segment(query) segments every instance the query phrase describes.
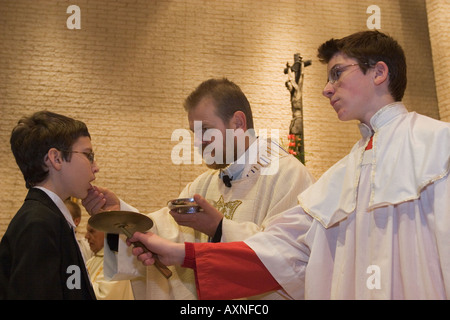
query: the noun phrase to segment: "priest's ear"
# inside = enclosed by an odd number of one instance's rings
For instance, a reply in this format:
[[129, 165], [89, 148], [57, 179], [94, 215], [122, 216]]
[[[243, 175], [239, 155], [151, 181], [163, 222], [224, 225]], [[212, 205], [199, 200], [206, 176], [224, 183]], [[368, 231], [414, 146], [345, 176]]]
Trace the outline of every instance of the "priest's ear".
[[244, 112], [240, 111], [236, 111], [233, 116], [230, 122], [234, 130], [241, 129], [245, 132], [247, 131], [247, 120], [245, 115]]

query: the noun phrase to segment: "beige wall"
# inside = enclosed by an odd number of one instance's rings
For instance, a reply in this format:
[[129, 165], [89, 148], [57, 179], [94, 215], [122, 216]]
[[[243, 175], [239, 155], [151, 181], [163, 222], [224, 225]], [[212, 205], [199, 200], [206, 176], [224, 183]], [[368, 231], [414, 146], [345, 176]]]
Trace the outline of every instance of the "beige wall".
[[430, 38], [435, 74], [436, 87], [440, 116], [441, 120], [446, 121], [450, 121], [450, 58], [449, 51], [450, 53], [450, 0], [427, 0], [426, 3], [428, 17]]
[[[44, 109], [65, 114], [87, 122], [100, 169], [96, 183], [114, 190], [120, 197], [144, 212], [155, 211], [177, 195], [185, 185], [206, 169], [199, 165], [173, 165], [171, 159], [171, 150], [177, 143], [170, 140], [174, 129], [187, 127], [186, 116], [181, 105], [186, 95], [206, 78], [226, 76], [241, 86], [252, 104], [256, 128], [278, 129], [285, 143], [291, 116], [289, 94], [284, 85], [286, 78], [283, 72], [286, 62], [293, 62], [293, 53], [300, 52], [304, 58], [313, 60], [312, 66], [306, 68], [304, 90], [305, 143], [307, 167], [317, 177], [348, 152], [360, 136], [354, 123], [341, 123], [325, 98], [320, 95], [326, 78], [326, 67], [317, 61], [316, 48], [326, 40], [366, 29], [367, 7], [376, 3], [381, 9], [381, 30], [395, 36], [404, 47], [409, 65], [409, 84], [404, 101], [410, 109], [439, 119], [439, 114], [425, 0], [338, 1], [212, 0], [133, 1], [129, 0], [63, 1], [0, 0], [0, 164], [0, 193], [2, 200], [0, 215], [0, 237], [4, 232], [10, 220], [20, 206], [26, 193], [23, 180], [9, 149], [9, 133], [20, 116]], [[81, 30], [68, 30], [66, 26], [67, 8], [71, 3], [81, 7]]]

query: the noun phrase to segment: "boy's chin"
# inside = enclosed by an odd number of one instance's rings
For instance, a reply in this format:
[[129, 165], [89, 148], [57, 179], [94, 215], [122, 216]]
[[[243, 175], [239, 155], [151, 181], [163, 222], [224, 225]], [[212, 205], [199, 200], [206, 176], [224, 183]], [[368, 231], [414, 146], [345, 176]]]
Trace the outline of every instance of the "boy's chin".
[[86, 190], [84, 191], [80, 191], [77, 195], [73, 195], [74, 198], [81, 199], [81, 200], [86, 198], [88, 195], [88, 191], [90, 190]]

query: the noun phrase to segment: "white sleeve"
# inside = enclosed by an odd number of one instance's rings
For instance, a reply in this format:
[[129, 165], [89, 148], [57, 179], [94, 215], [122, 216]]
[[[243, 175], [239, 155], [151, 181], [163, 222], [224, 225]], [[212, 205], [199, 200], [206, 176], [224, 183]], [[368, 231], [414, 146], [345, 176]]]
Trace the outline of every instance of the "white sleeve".
[[[441, 270], [445, 270], [450, 271], [450, 194], [450, 173], [446, 173], [448, 175], [434, 184], [434, 210], [435, 232], [436, 243], [440, 258], [441, 264]], [[444, 272], [442, 273], [444, 280], [444, 287], [448, 298], [450, 298], [450, 272]]]
[[[132, 279], [146, 275], [145, 274], [145, 267], [140, 263], [137, 260], [133, 255], [130, 247], [126, 244], [126, 236], [120, 234], [119, 239], [118, 252], [112, 251], [107, 243], [105, 238], [104, 253], [104, 275], [106, 280], [121, 280]], [[120, 211], [128, 211], [139, 212], [138, 210], [121, 200], [120, 201]]]
[[120, 198], [120, 210], [122, 211], [126, 211], [139, 212], [139, 210], [128, 204], [122, 200]]
[[111, 251], [105, 242], [104, 257], [104, 273], [105, 279], [110, 280], [129, 280], [144, 276], [145, 274], [145, 267], [133, 256], [131, 252], [132, 248], [127, 246], [125, 241], [126, 237], [120, 234], [119, 239], [119, 243], [118, 252]]
[[274, 218], [264, 232], [260, 232], [249, 238], [244, 241], [255, 253], [276, 280], [291, 297], [295, 299], [304, 299], [305, 293], [305, 279], [306, 267], [309, 259], [310, 251], [305, 240], [305, 236], [310, 229], [313, 222], [312, 218], [303, 212], [300, 206], [298, 206], [286, 211]]

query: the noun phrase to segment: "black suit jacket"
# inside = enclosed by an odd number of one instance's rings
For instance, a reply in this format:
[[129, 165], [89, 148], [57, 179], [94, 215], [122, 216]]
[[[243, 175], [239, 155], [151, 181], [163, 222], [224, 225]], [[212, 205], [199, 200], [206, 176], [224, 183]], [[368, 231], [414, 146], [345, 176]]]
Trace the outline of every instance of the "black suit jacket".
[[41, 189], [30, 189], [23, 205], [11, 221], [0, 243], [0, 299], [79, 299], [94, 300], [95, 297], [80, 250], [73, 233], [65, 218], [54, 202]]

